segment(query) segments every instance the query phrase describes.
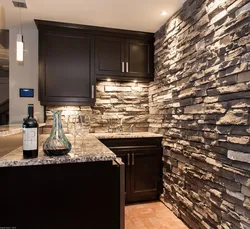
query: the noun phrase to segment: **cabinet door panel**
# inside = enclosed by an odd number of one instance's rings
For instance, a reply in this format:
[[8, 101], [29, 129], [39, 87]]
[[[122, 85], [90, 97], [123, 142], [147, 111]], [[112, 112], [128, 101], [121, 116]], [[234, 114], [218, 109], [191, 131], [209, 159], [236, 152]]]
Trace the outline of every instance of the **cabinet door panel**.
[[96, 37], [95, 44], [95, 72], [97, 76], [97, 78], [99, 78], [98, 76], [124, 76], [125, 65], [124, 60], [124, 39], [120, 38], [111, 37], [99, 36], [100, 37]]
[[153, 69], [152, 65], [153, 61], [152, 56], [152, 44], [146, 42], [142, 40], [143, 41], [137, 40], [126, 40], [126, 76], [143, 77], [153, 77]]
[[91, 36], [85, 35], [71, 35], [58, 32], [49, 32], [44, 35], [40, 43], [42, 50], [42, 55], [40, 63], [43, 64], [41, 73], [42, 77], [40, 89], [43, 92], [39, 94], [42, 95], [41, 100], [42, 104], [51, 103], [59, 103], [63, 105], [68, 103], [75, 104], [90, 104], [94, 102], [92, 91], [95, 83], [92, 72], [93, 64], [93, 40]]
[[135, 149], [131, 150], [132, 159], [131, 176], [131, 201], [140, 201], [153, 199], [157, 199], [159, 195], [160, 184], [159, 183], [161, 179], [161, 167], [162, 169], [161, 162], [161, 149], [151, 148], [153, 149]]
[[127, 204], [129, 202], [130, 194], [130, 178], [131, 162], [131, 155], [130, 155], [128, 150], [112, 150], [116, 155], [122, 159], [122, 161], [125, 165], [125, 200]]

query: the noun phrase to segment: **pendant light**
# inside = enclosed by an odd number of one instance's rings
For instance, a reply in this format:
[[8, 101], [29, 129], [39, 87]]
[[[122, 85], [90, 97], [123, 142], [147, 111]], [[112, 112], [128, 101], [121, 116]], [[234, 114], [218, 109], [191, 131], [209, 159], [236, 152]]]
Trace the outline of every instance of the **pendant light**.
[[17, 35], [16, 46], [16, 60], [19, 62], [23, 62], [24, 60], [24, 45], [22, 31], [22, 14], [21, 9], [23, 8], [27, 8], [27, 6], [25, 0], [19, 1], [21, 0], [14, 0], [12, 1], [15, 7], [19, 8], [20, 12], [20, 24], [19, 31]]
[[22, 29], [21, 11], [21, 7], [20, 10], [20, 29], [19, 34], [17, 34], [16, 48], [17, 48], [16, 56], [16, 60], [19, 62], [23, 62], [24, 46], [23, 40]]

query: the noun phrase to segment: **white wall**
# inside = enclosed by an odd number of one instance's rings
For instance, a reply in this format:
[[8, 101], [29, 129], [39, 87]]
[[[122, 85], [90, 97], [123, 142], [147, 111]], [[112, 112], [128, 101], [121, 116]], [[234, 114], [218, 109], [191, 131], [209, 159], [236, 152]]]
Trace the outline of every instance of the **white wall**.
[[[24, 65], [19, 65], [16, 60], [16, 35], [18, 32], [18, 27], [13, 27], [9, 29], [10, 33], [10, 44], [9, 48], [10, 64], [9, 87], [10, 111], [10, 123], [22, 123], [23, 118], [27, 116], [27, 104], [34, 104], [35, 110], [35, 116], [38, 117], [39, 121], [43, 123], [43, 108], [38, 100], [38, 31], [35, 26], [27, 26], [23, 25], [23, 29], [22, 33], [24, 37], [25, 52], [24, 53]], [[19, 98], [19, 88], [34, 88], [34, 98]]]

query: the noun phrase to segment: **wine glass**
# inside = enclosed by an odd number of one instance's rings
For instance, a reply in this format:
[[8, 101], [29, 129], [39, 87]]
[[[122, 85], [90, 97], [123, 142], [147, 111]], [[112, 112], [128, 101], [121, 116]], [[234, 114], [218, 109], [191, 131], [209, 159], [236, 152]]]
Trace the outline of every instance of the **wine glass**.
[[84, 151], [84, 147], [85, 145], [83, 140], [85, 136], [89, 133], [90, 125], [90, 117], [88, 115], [84, 115], [80, 114], [76, 117], [75, 128], [75, 135], [80, 137], [81, 141], [81, 147], [82, 151]]
[[90, 125], [90, 117], [87, 115], [80, 114], [76, 117], [77, 121], [75, 123], [75, 127], [76, 135], [80, 136], [82, 140], [84, 136], [89, 133]]
[[76, 130], [77, 126], [77, 114], [73, 113], [69, 115], [68, 114], [67, 123], [67, 132], [72, 135], [73, 135], [74, 143], [75, 146], [77, 134]]

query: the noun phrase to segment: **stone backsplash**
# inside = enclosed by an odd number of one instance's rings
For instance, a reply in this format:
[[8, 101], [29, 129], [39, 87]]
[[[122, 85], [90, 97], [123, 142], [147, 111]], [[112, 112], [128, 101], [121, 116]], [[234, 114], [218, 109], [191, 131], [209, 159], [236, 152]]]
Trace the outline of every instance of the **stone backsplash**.
[[200, 228], [205, 229], [214, 228], [227, 229], [250, 228], [250, 87], [250, 0], [187, 0], [181, 10], [174, 15], [155, 35], [155, 81], [149, 86], [149, 131], [164, 134], [164, 195], [164, 201], [169, 208], [193, 229]]
[[148, 117], [149, 113], [148, 92], [148, 83], [134, 83], [102, 82], [97, 82], [96, 104], [92, 107], [86, 106], [67, 106], [63, 107], [55, 106], [46, 106], [46, 126], [44, 129], [44, 133], [49, 133], [52, 126], [53, 118], [51, 110], [58, 109], [63, 111], [62, 114], [63, 125], [66, 131], [67, 124], [72, 121], [72, 115], [79, 113], [80, 108], [82, 113], [88, 115], [90, 118], [90, 132], [119, 132], [120, 130], [119, 126], [122, 120], [123, 132], [129, 132], [131, 125], [134, 124], [133, 129], [134, 132], [141, 132], [148, 131]]

